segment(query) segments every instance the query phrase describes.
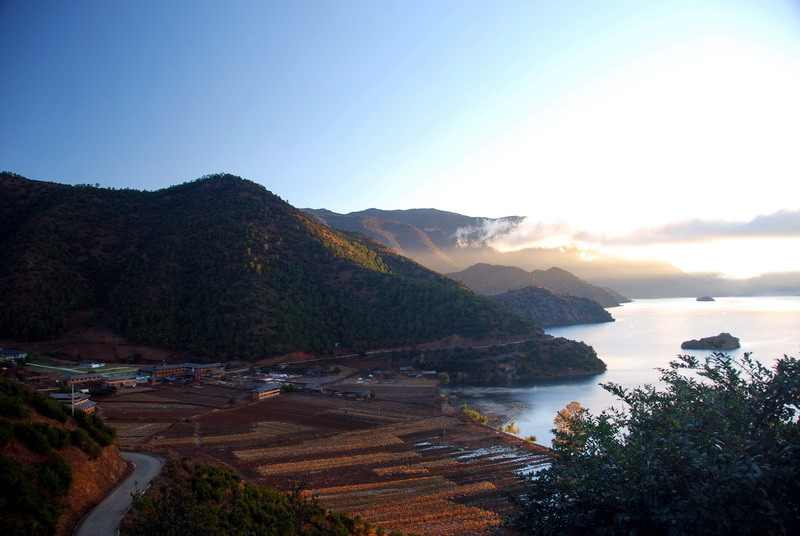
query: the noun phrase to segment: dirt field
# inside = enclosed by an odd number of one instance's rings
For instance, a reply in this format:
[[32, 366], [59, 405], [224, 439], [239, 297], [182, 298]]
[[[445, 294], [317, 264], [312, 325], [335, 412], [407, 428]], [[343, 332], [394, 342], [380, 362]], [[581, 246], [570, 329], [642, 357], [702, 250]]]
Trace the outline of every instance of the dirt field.
[[213, 385], [198, 387], [163, 386], [125, 391], [99, 401], [103, 416], [118, 429], [120, 447], [169, 453], [233, 467], [246, 478], [277, 489], [287, 490], [302, 481], [327, 507], [359, 514], [385, 528], [430, 535], [487, 534], [500, 523], [500, 515], [508, 508], [502, 493], [516, 485], [515, 475], [546, 463], [546, 450], [468, 421], [460, 411], [439, 403], [433, 380], [404, 380], [399, 382], [362, 386], [376, 392], [373, 400], [354, 400], [322, 394], [286, 393], [257, 402], [249, 401], [245, 390]]

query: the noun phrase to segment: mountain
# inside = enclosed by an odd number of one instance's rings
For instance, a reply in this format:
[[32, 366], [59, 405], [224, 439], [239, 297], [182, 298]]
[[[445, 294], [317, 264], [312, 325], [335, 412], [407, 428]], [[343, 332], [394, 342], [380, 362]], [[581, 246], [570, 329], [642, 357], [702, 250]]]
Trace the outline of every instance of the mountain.
[[566, 295], [556, 294], [544, 288], [531, 286], [492, 296], [492, 298], [504, 304], [511, 310], [543, 327], [609, 322], [614, 321], [613, 317], [599, 304], [595, 300]]
[[112, 442], [115, 435], [114, 429], [107, 426], [99, 417], [79, 411], [72, 418], [66, 407], [44, 394], [35, 391], [3, 376], [0, 380], [0, 486], [3, 494], [0, 503], [0, 527], [5, 535], [53, 534], [68, 535], [78, 520], [110, 491], [126, 471], [127, 465]]
[[553, 267], [547, 270], [535, 270], [530, 274], [545, 288], [555, 293], [590, 299], [604, 307], [614, 307], [624, 303], [630, 302], [630, 300], [613, 290], [596, 286], [586, 282], [567, 271], [557, 267]]
[[540, 282], [529, 272], [515, 266], [504, 266], [482, 263], [478, 263], [462, 271], [448, 274], [451, 277], [462, 282], [476, 293], [489, 296], [503, 293], [509, 290], [518, 289], [533, 286], [541, 286]]
[[0, 273], [0, 338], [19, 340], [52, 339], [77, 322], [102, 324], [131, 341], [217, 360], [256, 359], [300, 350], [323, 355], [379, 348], [408, 347], [456, 338], [465, 341], [548, 339], [538, 326], [508, 311], [503, 305], [467, 290], [460, 283], [421, 266], [365, 236], [326, 227], [253, 182], [230, 175], [216, 175], [157, 191], [115, 190], [37, 182], [7, 172], [0, 175], [0, 246], [6, 255]]
[[388, 211], [373, 209], [344, 215], [321, 209], [306, 211], [332, 227], [362, 232], [393, 248], [400, 247], [403, 253], [431, 269], [444, 273], [458, 272], [476, 264], [488, 264], [517, 267], [526, 271], [543, 270], [557, 267], [614, 295], [619, 304], [628, 298], [695, 297], [700, 295], [797, 294], [800, 290], [800, 272], [767, 275], [747, 280], [731, 281], [714, 274], [687, 274], [668, 262], [652, 260], [630, 260], [599, 251], [591, 252], [569, 247], [557, 248], [530, 247], [501, 252], [493, 246], [498, 240], [507, 239], [511, 242], [525, 218], [517, 216], [502, 218], [477, 218], [431, 209], [392, 210]]
[[547, 270], [536, 270], [529, 272], [515, 266], [502, 266], [480, 263], [458, 272], [447, 275], [462, 282], [478, 294], [492, 296], [508, 291], [533, 286], [542, 287], [554, 293], [574, 296], [593, 300], [603, 307], [613, 307], [630, 300], [614, 292], [590, 284], [562, 269], [553, 267]]
[[429, 259], [428, 266], [441, 272], [459, 268], [434, 242], [433, 237], [441, 242], [441, 237], [439, 233], [431, 231], [431, 236], [414, 225], [401, 221], [390, 220], [373, 214], [378, 214], [391, 211], [380, 211], [373, 209], [359, 213], [354, 213], [347, 215], [338, 214], [325, 210], [305, 210], [323, 224], [342, 230], [363, 233], [376, 239], [398, 253], [411, 258], [424, 258]]
[[381, 210], [372, 208], [364, 211], [340, 214], [324, 209], [303, 209], [326, 225], [339, 229], [360, 232], [373, 237], [398, 252], [434, 270], [444, 273], [464, 269], [463, 265], [453, 259], [451, 255], [454, 249], [479, 247], [485, 245], [487, 240], [492, 237], [502, 236], [515, 228], [526, 218], [517, 216], [498, 218], [472, 217], [435, 209]]

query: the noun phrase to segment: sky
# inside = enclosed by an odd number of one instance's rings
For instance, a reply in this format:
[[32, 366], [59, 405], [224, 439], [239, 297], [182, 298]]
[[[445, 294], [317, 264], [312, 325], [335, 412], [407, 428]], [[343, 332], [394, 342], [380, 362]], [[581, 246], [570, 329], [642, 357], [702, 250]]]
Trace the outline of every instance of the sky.
[[0, 168], [37, 180], [154, 190], [224, 171], [258, 182], [298, 208], [324, 208], [343, 213], [367, 209], [435, 208], [478, 217], [527, 216], [526, 223], [510, 235], [496, 238], [498, 249], [540, 245], [600, 248], [625, 256], [663, 258], [688, 271], [712, 271], [736, 278], [800, 267], [800, 0], [583, 1], [369, 0], [92, 1], [0, 0]]

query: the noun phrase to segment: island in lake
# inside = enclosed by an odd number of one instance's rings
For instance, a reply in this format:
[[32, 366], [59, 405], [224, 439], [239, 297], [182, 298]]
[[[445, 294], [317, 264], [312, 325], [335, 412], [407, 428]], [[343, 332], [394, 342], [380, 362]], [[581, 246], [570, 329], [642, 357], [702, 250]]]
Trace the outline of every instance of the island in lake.
[[681, 345], [681, 349], [710, 350], [731, 350], [740, 348], [740, 342], [738, 338], [734, 337], [728, 333], [721, 333], [718, 335], [704, 338], [697, 340], [684, 341]]

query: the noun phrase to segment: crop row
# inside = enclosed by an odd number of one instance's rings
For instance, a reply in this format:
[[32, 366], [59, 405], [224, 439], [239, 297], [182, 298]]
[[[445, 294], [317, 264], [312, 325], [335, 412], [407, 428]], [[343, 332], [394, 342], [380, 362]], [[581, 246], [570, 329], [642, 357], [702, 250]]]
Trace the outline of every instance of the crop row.
[[341, 467], [361, 465], [369, 465], [383, 463], [390, 461], [419, 457], [419, 454], [415, 452], [380, 452], [369, 454], [331, 458], [325, 458], [314, 460], [307, 460], [267, 465], [262, 465], [257, 468], [262, 475], [267, 475], [297, 473], [304, 473], [314, 471], [318, 471]]
[[431, 469], [457, 465], [457, 462], [451, 459], [444, 458], [439, 460], [426, 461], [409, 465], [398, 465], [386, 467], [374, 468], [373, 471], [377, 474], [382, 476], [400, 474], [407, 474], [426, 473]]
[[383, 447], [403, 443], [400, 439], [391, 435], [383, 435], [376, 437], [370, 437], [374, 434], [342, 434], [329, 439], [321, 445], [317, 440], [308, 442], [304, 445], [272, 448], [268, 447], [246, 449], [234, 451], [234, 455], [245, 461], [261, 460], [270, 458], [295, 457], [321, 455], [332, 453], [341, 453], [359, 449]]
[[414, 498], [355, 511], [358, 515], [391, 529], [398, 528], [408, 531], [418, 531], [429, 534], [475, 534], [485, 531], [488, 526], [497, 526], [500, 522], [499, 514], [479, 508], [451, 502], [441, 497], [425, 495]]

